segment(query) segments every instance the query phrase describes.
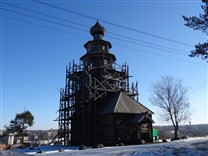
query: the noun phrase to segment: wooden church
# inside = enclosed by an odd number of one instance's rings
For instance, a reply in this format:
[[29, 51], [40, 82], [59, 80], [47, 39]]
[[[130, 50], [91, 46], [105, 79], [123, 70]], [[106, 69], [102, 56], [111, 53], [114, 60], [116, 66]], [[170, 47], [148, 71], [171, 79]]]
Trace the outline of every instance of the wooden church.
[[84, 45], [86, 52], [80, 59], [81, 63], [77, 64], [73, 62], [69, 64], [66, 69], [66, 82], [65, 87], [60, 90], [60, 98], [59, 115], [57, 119], [58, 123], [58, 132], [57, 136], [54, 140], [56, 144], [67, 145], [79, 145], [83, 144], [92, 146], [99, 143], [106, 145], [115, 145], [120, 143], [129, 144], [138, 144], [151, 142], [153, 141], [152, 130], [152, 122], [153, 124], [152, 116], [153, 112], [142, 104], [138, 102], [138, 85], [133, 83], [130, 86], [129, 79], [129, 67], [125, 64], [120, 65], [116, 64], [116, 56], [110, 53], [111, 43], [103, 39], [105, 32], [105, 28], [97, 21], [95, 25], [90, 29], [90, 33], [93, 37], [93, 39], [89, 41]]

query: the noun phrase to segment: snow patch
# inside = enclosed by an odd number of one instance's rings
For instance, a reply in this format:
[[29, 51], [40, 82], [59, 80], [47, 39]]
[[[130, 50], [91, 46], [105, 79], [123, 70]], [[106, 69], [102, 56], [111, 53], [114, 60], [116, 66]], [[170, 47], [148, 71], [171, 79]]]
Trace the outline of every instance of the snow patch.
[[[173, 141], [174, 142], [160, 143], [141, 145], [124, 146], [114, 147], [106, 147], [97, 149], [93, 149], [89, 147], [85, 150], [78, 150], [78, 147], [72, 146], [45, 146], [35, 147], [34, 149], [30, 150], [27, 148], [19, 150], [11, 151], [4, 151], [0, 152], [0, 156], [24, 156], [25, 154], [29, 155], [38, 156], [68, 156], [68, 155], [72, 156], [83, 155], [90, 156], [92, 155], [101, 156], [105, 155], [110, 156], [115, 156], [119, 155], [126, 156], [138, 155], [147, 156], [165, 156], [163, 155], [170, 156], [176, 155], [179, 156], [183, 155], [196, 156], [207, 156], [208, 150], [208, 136], [206, 137], [188, 138], [188, 139]], [[41, 151], [45, 151], [41, 153], [36, 153]], [[21, 152], [23, 154], [18, 153], [18, 155], [17, 152]]]

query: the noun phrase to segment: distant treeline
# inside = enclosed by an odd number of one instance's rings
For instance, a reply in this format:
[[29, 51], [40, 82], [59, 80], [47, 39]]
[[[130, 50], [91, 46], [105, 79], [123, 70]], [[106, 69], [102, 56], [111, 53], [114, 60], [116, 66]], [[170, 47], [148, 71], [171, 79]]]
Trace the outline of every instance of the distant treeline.
[[[201, 124], [197, 125], [181, 125], [179, 129], [179, 133], [180, 137], [184, 136], [191, 137], [199, 137], [208, 136], [208, 124]], [[159, 134], [158, 134], [160, 139], [168, 139], [173, 137], [174, 135], [173, 130], [174, 132], [174, 127], [170, 125], [171, 126], [155, 126], [153, 127], [157, 129]]]

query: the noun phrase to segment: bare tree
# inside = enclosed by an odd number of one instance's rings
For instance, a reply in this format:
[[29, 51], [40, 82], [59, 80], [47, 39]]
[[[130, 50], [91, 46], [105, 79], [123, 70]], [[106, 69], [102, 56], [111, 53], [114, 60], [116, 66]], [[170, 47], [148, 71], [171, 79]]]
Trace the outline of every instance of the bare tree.
[[161, 109], [161, 115], [163, 120], [167, 122], [171, 121], [174, 127], [174, 138], [178, 138], [179, 125], [180, 123], [189, 119], [190, 115], [191, 115], [190, 110], [190, 105], [188, 101], [187, 94], [188, 90], [187, 88], [182, 86], [181, 80], [174, 80], [173, 77], [167, 77], [169, 76], [165, 77], [161, 77], [163, 78], [161, 80], [154, 83], [153, 82], [151, 87], [152, 91], [152, 95], [150, 99], [151, 103]]

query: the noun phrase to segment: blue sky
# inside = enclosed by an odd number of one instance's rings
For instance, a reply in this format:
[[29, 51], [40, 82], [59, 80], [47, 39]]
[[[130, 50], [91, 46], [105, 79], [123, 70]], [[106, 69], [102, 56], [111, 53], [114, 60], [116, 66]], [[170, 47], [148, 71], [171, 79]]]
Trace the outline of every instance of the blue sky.
[[[31, 111], [35, 118], [35, 125], [30, 129], [44, 129], [57, 128], [59, 123], [52, 121], [58, 117], [57, 111], [59, 107], [59, 88], [64, 87], [65, 83], [65, 68], [68, 63], [74, 60], [79, 64], [79, 58], [87, 52], [83, 46], [87, 41], [93, 39], [88, 30], [95, 24], [97, 18], [104, 27], [107, 31], [104, 39], [112, 43], [111, 53], [116, 55], [118, 65], [126, 61], [130, 68], [131, 81], [138, 81], [139, 87], [139, 101], [155, 112], [154, 119], [157, 125], [162, 125], [157, 116], [159, 110], [151, 104], [149, 100], [151, 93], [150, 87], [153, 82], [160, 80], [161, 76], [172, 76], [176, 79], [182, 79], [183, 85], [189, 88], [189, 99], [193, 112], [191, 119], [192, 124], [208, 123], [207, 90], [207, 63], [199, 58], [192, 58], [188, 57], [195, 44], [206, 41], [208, 36], [199, 31], [195, 31], [185, 26], [181, 15], [192, 16], [202, 14], [201, 1], [195, 0], [190, 0], [176, 1], [170, 0], [124, 1], [120, 0], [114, 1], [100, 1], [96, 0], [86, 1], [43, 1], [55, 6], [60, 7], [65, 9], [58, 9], [41, 4], [30, 0], [18, 1], [10, 1], [8, 0], [1, 3], [1, 22], [1, 94], [0, 129], [18, 114], [26, 109]], [[127, 29], [110, 24], [112, 23], [129, 28]], [[168, 41], [167, 38], [182, 43], [182, 44]], [[81, 14], [74, 14], [66, 10], [72, 10]], [[166, 40], [155, 37], [153, 35], [166, 38]], [[69, 21], [77, 23], [77, 24], [68, 23]], [[139, 31], [150, 34], [139, 33]], [[26, 8], [34, 11], [29, 11]], [[56, 18], [48, 17], [55, 16]], [[147, 42], [152, 44], [143, 43]]]

